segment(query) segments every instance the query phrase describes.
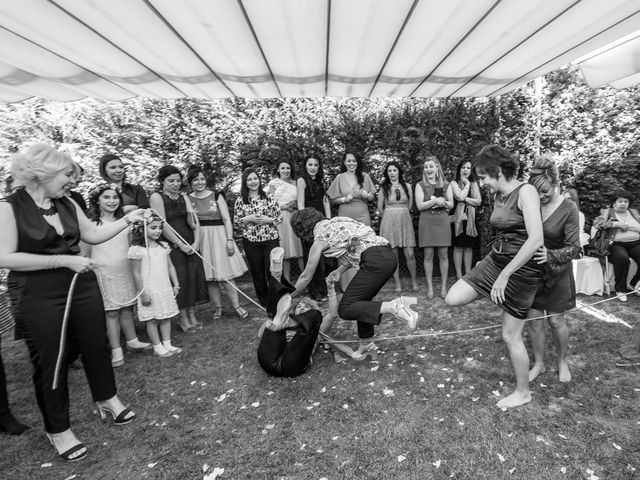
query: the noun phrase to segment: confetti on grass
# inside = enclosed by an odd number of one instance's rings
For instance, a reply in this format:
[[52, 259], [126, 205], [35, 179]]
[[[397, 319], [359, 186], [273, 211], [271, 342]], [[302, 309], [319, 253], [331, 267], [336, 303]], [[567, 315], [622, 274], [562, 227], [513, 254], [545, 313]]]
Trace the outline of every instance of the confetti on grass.
[[504, 456], [499, 453], [497, 455], [500, 461], [500, 462], [504, 463], [505, 461], [505, 460]]
[[224, 474], [224, 468], [221, 468], [215, 467], [211, 473], [207, 475], [206, 473], [204, 477], [203, 476], [203, 480], [215, 480], [220, 476]]
[[406, 456], [402, 455], [399, 455], [397, 458], [398, 462], [402, 462], [406, 460]]

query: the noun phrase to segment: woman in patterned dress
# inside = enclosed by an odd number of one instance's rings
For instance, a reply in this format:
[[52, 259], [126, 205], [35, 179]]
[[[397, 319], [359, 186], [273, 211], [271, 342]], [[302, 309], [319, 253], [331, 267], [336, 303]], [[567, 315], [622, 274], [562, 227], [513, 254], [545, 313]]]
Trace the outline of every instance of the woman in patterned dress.
[[[386, 166], [384, 172], [384, 179], [378, 197], [378, 209], [382, 216], [380, 227], [380, 235], [388, 240], [397, 257], [399, 248], [403, 248], [406, 262], [411, 278], [413, 291], [419, 290], [416, 279], [416, 267], [414, 251], [415, 243], [415, 236], [410, 211], [413, 199], [410, 185], [404, 181], [403, 171], [398, 161], [390, 161]], [[399, 269], [394, 272], [395, 292], [401, 292]]]
[[271, 250], [279, 246], [279, 235], [277, 227], [282, 221], [282, 215], [279, 207], [273, 199], [264, 192], [261, 180], [254, 168], [247, 168], [242, 172], [241, 183], [241, 194], [236, 200], [234, 209], [236, 226], [240, 228], [243, 239], [243, 246], [249, 266], [257, 298], [261, 306], [266, 306], [270, 273], [269, 267]]

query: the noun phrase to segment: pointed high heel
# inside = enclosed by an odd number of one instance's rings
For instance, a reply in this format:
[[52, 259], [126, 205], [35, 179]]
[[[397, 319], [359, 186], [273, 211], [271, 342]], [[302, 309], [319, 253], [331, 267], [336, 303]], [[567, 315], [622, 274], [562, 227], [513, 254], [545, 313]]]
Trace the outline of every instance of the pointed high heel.
[[136, 417], [135, 413], [128, 407], [125, 408], [116, 416], [115, 412], [110, 408], [97, 402], [96, 403], [101, 419], [103, 420], [107, 418], [107, 412], [111, 415], [114, 424], [119, 425], [124, 425], [129, 423], [135, 419]]
[[[87, 451], [86, 447], [82, 442], [78, 442], [77, 444], [63, 452], [60, 452], [54, 442], [52, 435], [46, 434], [50, 442], [54, 447], [58, 456], [66, 461], [72, 462], [79, 461], [87, 455]], [[73, 457], [71, 456], [78, 451], [82, 451], [81, 453]]]
[[396, 317], [401, 319], [407, 322], [410, 329], [414, 331], [417, 327], [417, 323], [420, 315], [409, 307], [417, 303], [417, 297], [400, 297], [393, 300], [395, 306], [395, 310], [393, 313]]

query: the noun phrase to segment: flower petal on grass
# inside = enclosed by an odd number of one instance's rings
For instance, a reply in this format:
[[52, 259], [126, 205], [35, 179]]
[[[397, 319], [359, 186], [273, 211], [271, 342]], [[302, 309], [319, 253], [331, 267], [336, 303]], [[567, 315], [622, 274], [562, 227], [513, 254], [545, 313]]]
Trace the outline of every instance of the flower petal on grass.
[[52, 467], [52, 463], [48, 462], [41, 464], [41, 468], [45, 468]]
[[227, 393], [224, 393], [215, 399], [219, 402], [220, 402], [224, 401], [227, 395], [225, 394]]
[[566, 474], [567, 470], [567, 468], [563, 466], [563, 467], [560, 468], [561, 473]]
[[550, 446], [549, 442], [542, 437], [543, 436], [538, 435], [537, 437], [536, 435], [536, 442], [544, 443], [546, 446]]
[[203, 480], [215, 480], [220, 476], [224, 474], [224, 468], [221, 468], [215, 467], [211, 473], [203, 477]]
[[559, 437], [566, 440], [567, 438], [566, 436], [562, 434], [558, 434], [558, 438]]
[[260, 406], [260, 402], [258, 401], [254, 402], [250, 405], [255, 408], [256, 408]]
[[503, 463], [505, 462], [505, 460], [504, 456], [499, 453], [497, 455], [500, 461]]
[[435, 467], [437, 469], [439, 468], [441, 464], [441, 460], [436, 460], [436, 461], [432, 463]]
[[399, 462], [404, 462], [402, 461], [406, 460], [406, 456], [402, 455], [398, 455], [397, 460]]
[[620, 451], [623, 449], [617, 444], [613, 442], [612, 443], [614, 447], [615, 448]]
[[388, 397], [390, 397], [395, 396], [394, 391], [391, 389], [386, 388], [384, 389], [383, 390], [383, 394]]
[[500, 392], [498, 390], [494, 390], [493, 392], [492, 390], [493, 395], [498, 396], [496, 397], [500, 397]]
[[148, 468], [152, 468], [156, 466], [154, 465], [157, 465], [158, 462], [153, 462], [148, 464]]
[[[370, 370], [373, 372], [377, 371], [379, 369], [379, 365], [377, 365], [373, 367], [372, 366]], [[389, 366], [391, 366], [390, 364]]]

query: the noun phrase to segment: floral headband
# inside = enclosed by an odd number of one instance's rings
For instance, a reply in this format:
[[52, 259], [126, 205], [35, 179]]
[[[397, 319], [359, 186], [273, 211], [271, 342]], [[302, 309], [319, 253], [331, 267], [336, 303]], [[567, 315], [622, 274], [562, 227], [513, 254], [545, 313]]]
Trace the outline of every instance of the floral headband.
[[93, 198], [101, 195], [104, 191], [109, 190], [113, 190], [120, 194], [122, 193], [121, 189], [114, 183], [109, 183], [105, 182], [97, 185], [88, 192], [89, 198]]

